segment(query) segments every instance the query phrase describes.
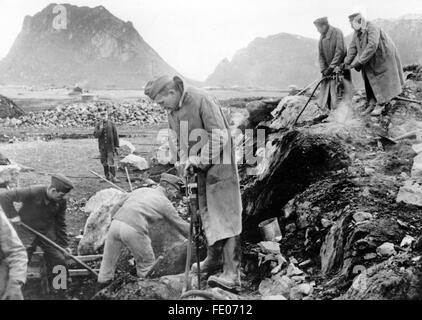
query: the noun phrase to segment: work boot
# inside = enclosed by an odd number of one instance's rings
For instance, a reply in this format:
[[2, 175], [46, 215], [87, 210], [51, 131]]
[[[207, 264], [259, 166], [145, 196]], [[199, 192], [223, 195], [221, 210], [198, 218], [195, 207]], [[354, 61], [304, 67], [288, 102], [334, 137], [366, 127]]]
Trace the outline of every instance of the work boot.
[[110, 179], [109, 166], [103, 166], [105, 179], [109, 180]]
[[380, 116], [383, 112], [385, 108], [384, 105], [377, 105], [374, 109], [370, 114], [372, 116]]
[[107, 287], [112, 283], [112, 280], [108, 280], [110, 281], [102, 282], [97, 282], [95, 288], [95, 292], [97, 293]]
[[208, 280], [208, 285], [211, 287], [218, 287], [224, 290], [229, 291], [235, 293], [239, 293], [241, 288], [240, 275], [240, 241], [238, 236], [227, 239], [223, 248], [224, 263], [223, 272], [220, 276], [211, 276]]
[[[216, 272], [223, 266], [222, 259], [222, 244], [220, 241], [213, 244], [215, 245], [209, 246], [207, 248], [207, 255], [206, 259], [200, 262], [200, 272], [202, 273], [211, 274]], [[192, 266], [191, 268], [191, 272], [196, 273], [198, 272], [197, 267], [197, 263], [195, 262]]]
[[362, 115], [368, 115], [372, 113], [376, 106], [376, 102], [374, 100], [370, 100], [367, 107], [362, 113]]
[[110, 173], [111, 171], [110, 178], [109, 180], [114, 183], [118, 183], [119, 181], [116, 177], [116, 169], [113, 165], [111, 168], [110, 166]]

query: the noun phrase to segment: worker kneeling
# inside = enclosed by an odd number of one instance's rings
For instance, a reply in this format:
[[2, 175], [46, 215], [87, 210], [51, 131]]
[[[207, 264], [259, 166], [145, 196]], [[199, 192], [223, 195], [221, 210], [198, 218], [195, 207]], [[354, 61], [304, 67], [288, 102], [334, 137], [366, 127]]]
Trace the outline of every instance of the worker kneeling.
[[168, 174], [162, 174], [159, 186], [156, 188], [143, 188], [135, 190], [117, 204], [112, 210], [112, 222], [108, 232], [105, 244], [103, 257], [98, 278], [99, 288], [103, 287], [110, 282], [113, 278], [118, 260], [122, 251], [125, 246], [129, 248], [136, 262], [137, 273], [138, 277], [145, 277], [155, 262], [155, 257], [150, 236], [154, 226], [160, 220], [174, 228], [183, 236], [187, 238], [189, 234], [189, 224], [184, 221], [178, 214], [170, 201], [175, 199], [181, 195], [181, 189], [184, 183], [182, 179], [176, 176]]

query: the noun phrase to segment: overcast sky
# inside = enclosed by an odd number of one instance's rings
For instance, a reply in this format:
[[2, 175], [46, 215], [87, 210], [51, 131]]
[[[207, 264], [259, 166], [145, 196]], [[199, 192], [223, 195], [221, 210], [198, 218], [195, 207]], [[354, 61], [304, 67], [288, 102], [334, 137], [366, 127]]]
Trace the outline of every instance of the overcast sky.
[[[237, 50], [244, 47], [255, 38], [283, 32], [293, 33], [318, 39], [318, 35], [312, 23], [319, 16], [328, 16], [331, 23], [339, 27], [347, 34], [351, 32], [347, 17], [351, 12], [362, 11], [369, 19], [380, 18], [396, 18], [405, 14], [422, 13], [422, 0], [351, 0], [345, 1], [331, 0], [163, 0], [72, 0], [68, 3], [93, 7], [103, 4], [112, 14], [125, 21], [132, 21], [135, 27], [144, 39], [171, 65], [186, 76], [199, 80], [204, 80], [221, 60], [227, 56], [230, 60]], [[54, 1], [42, 0], [0, 0], [0, 58], [4, 57], [8, 52], [20, 30], [25, 15], [33, 15]]]

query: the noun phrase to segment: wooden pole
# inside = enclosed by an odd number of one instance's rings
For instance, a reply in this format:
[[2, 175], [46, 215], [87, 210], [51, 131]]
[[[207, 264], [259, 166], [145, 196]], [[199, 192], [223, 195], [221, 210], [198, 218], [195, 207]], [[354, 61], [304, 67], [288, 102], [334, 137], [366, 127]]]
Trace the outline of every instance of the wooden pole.
[[127, 167], [125, 167], [125, 170], [127, 178], [131, 192], [133, 192], [133, 190], [130, 178]]
[[89, 170], [89, 172], [90, 172], [99, 178], [108, 183], [119, 190], [125, 193], [128, 193], [125, 190], [108, 180], [104, 178], [98, 174], [93, 171]]
[[34, 234], [39, 237], [43, 240], [47, 242], [58, 250], [62, 252], [65, 256], [69, 256], [69, 257], [89, 271], [98, 278], [98, 273], [92, 269], [87, 265], [83, 262], [68, 252], [50, 239], [45, 236], [22, 222], [21, 221], [19, 225], [20, 225]]
[[400, 100], [413, 103], [422, 104], [422, 101], [411, 99], [406, 98], [397, 96], [398, 97], [392, 98], [395, 100]]

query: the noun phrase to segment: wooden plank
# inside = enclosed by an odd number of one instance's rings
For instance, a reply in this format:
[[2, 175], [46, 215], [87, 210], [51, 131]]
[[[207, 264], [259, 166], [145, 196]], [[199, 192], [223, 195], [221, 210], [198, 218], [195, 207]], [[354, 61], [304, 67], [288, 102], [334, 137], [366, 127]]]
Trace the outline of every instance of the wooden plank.
[[[72, 277], [87, 276], [91, 275], [91, 272], [85, 269], [70, 269], [69, 272], [69, 276]], [[93, 271], [96, 271], [98, 274], [99, 270], [100, 269], [97, 269]]]

